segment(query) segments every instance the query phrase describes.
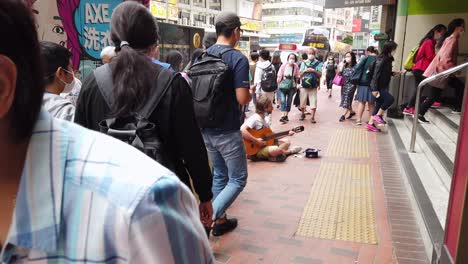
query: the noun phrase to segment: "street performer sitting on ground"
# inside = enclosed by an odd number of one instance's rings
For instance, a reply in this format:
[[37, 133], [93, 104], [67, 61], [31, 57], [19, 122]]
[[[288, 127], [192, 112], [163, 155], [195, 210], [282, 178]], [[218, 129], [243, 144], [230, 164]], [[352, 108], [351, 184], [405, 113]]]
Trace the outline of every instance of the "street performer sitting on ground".
[[[295, 146], [290, 149], [289, 148], [291, 144], [289, 140], [282, 138], [286, 136], [292, 136], [296, 133], [292, 130], [277, 136], [276, 137], [273, 133], [271, 141], [257, 136], [259, 131], [268, 131], [267, 134], [272, 134], [269, 123], [265, 119], [266, 114], [271, 114], [273, 110], [273, 107], [271, 99], [263, 95], [257, 98], [256, 107], [256, 113], [247, 119], [241, 127], [241, 131], [245, 142], [248, 155], [248, 158], [254, 161], [262, 160], [277, 161], [284, 161], [287, 156], [299, 153], [302, 147]], [[269, 145], [267, 141], [274, 142], [273, 144]], [[259, 150], [256, 152], [252, 149]], [[252, 151], [249, 153], [249, 148]]]

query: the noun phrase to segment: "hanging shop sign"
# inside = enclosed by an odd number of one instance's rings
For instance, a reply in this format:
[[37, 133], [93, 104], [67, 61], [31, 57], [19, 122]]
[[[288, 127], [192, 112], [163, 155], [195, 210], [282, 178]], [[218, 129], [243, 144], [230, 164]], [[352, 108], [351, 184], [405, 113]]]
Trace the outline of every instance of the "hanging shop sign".
[[396, 0], [326, 0], [324, 8], [342, 8], [349, 7], [368, 6], [389, 5], [394, 5], [396, 4]]
[[240, 18], [242, 25], [242, 27], [240, 27], [244, 30], [255, 31], [262, 31], [262, 21], [250, 19], [244, 18]]

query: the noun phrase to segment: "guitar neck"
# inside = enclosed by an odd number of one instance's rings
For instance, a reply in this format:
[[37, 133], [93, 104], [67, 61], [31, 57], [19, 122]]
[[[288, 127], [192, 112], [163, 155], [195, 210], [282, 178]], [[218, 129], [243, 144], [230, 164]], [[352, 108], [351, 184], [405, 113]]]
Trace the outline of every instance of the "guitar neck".
[[273, 134], [263, 137], [263, 140], [269, 140], [284, 136], [289, 134], [289, 130], [288, 130], [286, 131], [285, 131]]

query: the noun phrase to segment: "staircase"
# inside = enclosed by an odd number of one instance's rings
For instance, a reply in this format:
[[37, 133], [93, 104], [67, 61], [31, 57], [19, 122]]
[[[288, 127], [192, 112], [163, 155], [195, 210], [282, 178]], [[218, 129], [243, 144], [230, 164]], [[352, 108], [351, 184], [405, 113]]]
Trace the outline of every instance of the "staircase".
[[432, 109], [426, 114], [426, 119], [431, 123], [419, 123], [417, 135], [415, 153], [409, 152], [409, 148], [413, 123], [413, 116], [406, 116], [402, 119], [389, 119], [389, 130], [394, 142], [403, 168], [410, 187], [407, 188], [414, 198], [414, 203], [418, 209], [421, 233], [427, 237], [425, 245], [433, 260], [437, 259], [443, 242], [446, 218], [457, 143], [460, 115], [452, 114], [450, 109], [446, 108]]

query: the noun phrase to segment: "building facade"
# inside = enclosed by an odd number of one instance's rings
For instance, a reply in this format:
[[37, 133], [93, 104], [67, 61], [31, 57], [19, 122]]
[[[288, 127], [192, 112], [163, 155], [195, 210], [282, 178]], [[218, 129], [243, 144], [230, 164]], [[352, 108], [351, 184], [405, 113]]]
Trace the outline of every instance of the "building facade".
[[276, 46], [280, 43], [301, 44], [306, 30], [314, 26], [323, 26], [324, 4], [325, 0], [304, 0], [300, 1], [284, 0], [264, 0], [262, 8], [262, 19], [264, 32], [271, 36], [268, 38], [261, 38], [261, 45], [266, 47], [271, 46], [271, 47]]

